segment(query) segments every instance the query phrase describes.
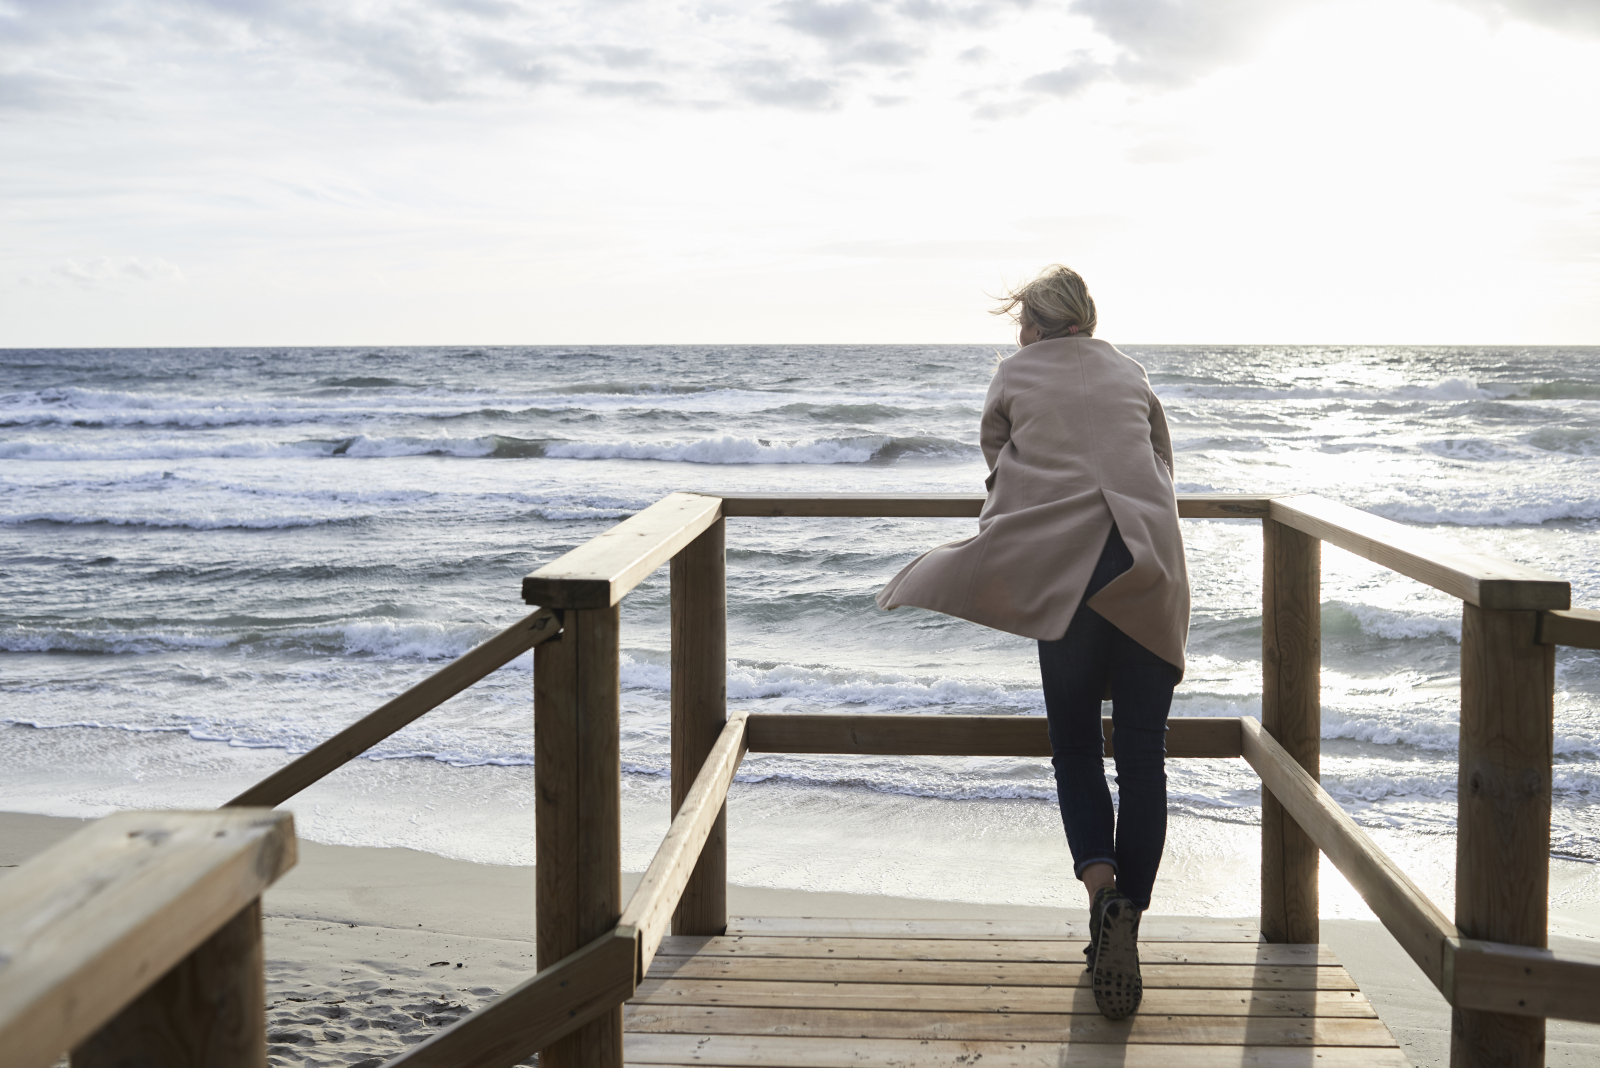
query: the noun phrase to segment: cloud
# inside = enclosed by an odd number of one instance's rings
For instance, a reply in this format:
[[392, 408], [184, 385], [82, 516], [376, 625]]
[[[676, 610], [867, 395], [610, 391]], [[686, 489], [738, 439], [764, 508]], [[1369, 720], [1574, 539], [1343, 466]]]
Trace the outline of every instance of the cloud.
[[85, 260], [70, 259], [22, 275], [21, 285], [42, 288], [55, 288], [66, 285], [82, 288], [107, 288], [132, 283], [180, 282], [185, 278], [177, 266], [161, 258], [117, 257], [104, 256]]
[[1023, 90], [1059, 97], [1065, 97], [1074, 95], [1110, 74], [1110, 67], [1094, 61], [1086, 55], [1081, 54], [1073, 62], [1055, 70], [1043, 72], [1025, 79], [1022, 83]]
[[862, 0], [845, 0], [845, 2], [831, 3], [820, 0], [785, 0], [776, 7], [782, 13], [779, 21], [804, 33], [832, 42], [850, 41], [878, 28], [880, 21], [879, 15], [872, 5]]
[[1457, 0], [1466, 6], [1493, 17], [1524, 21], [1563, 31], [1570, 30], [1596, 34], [1600, 34], [1600, 4], [1592, 0]]

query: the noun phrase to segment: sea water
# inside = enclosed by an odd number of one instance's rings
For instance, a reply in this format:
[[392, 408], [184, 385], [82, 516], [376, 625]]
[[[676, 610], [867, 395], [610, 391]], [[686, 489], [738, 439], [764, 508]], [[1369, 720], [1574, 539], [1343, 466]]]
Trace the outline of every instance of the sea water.
[[[127, 807], [212, 807], [521, 616], [520, 577], [671, 491], [980, 492], [985, 471], [976, 432], [994, 349], [950, 346], [716, 346], [6, 351], [0, 362], [0, 809], [87, 816]], [[1172, 427], [1180, 492], [1314, 492], [1572, 580], [1575, 605], [1600, 605], [1600, 349], [1124, 345], [1148, 370]], [[925, 611], [878, 611], [873, 593], [918, 552], [974, 532], [974, 519], [730, 519], [728, 524], [729, 706], [758, 711], [1041, 715], [1034, 643]], [[743, 884], [1041, 904], [1077, 904], [1046, 760], [750, 755], [730, 796], [730, 878]], [[1429, 891], [1448, 904], [1453, 873], [1460, 602], [1332, 547], [1323, 549], [1323, 784]], [[406, 846], [489, 863], [533, 863], [531, 656], [523, 656], [291, 802], [301, 835], [326, 842]], [[1186, 520], [1183, 525], [1194, 597], [1188, 672], [1174, 703], [1175, 717], [1260, 714], [1260, 522]], [[1162, 911], [1253, 912], [1260, 795], [1256, 777], [1240, 760], [1170, 760], [1172, 831], [1157, 896]], [[624, 602], [621, 675], [625, 867], [641, 871], [667, 825], [669, 641], [665, 569]], [[1600, 654], [1557, 651], [1553, 850], [1559, 907], [1600, 901]], [[1335, 876], [1323, 893], [1327, 912], [1363, 914]]]

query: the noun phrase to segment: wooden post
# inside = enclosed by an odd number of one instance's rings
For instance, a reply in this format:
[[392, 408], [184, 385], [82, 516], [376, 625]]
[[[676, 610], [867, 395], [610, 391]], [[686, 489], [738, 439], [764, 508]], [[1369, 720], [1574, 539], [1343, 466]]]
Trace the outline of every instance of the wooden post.
[[[1537, 612], [1495, 611], [1464, 603], [1461, 648], [1461, 688], [1455, 921], [1463, 937], [1544, 948], [1547, 944], [1548, 872], [1553, 748], [1554, 646], [1536, 643]], [[1543, 1018], [1454, 1009], [1452, 1022], [1451, 1067], [1544, 1066], [1545, 1024]]]
[[[614, 927], [621, 913], [619, 608], [566, 609], [561, 637], [536, 647], [534, 676], [536, 815], [536, 955], [539, 969], [548, 967]], [[622, 1061], [622, 1011], [620, 1005], [541, 1052], [542, 1068], [620, 1068]]]
[[265, 998], [261, 911], [258, 897], [71, 1053], [71, 1068], [266, 1068]]
[[[674, 819], [726, 722], [726, 598], [725, 521], [720, 518], [671, 560], [671, 805]], [[720, 935], [726, 932], [726, 806], [724, 802], [671, 921], [674, 935]]]
[[[1262, 726], [1315, 779], [1320, 779], [1320, 540], [1271, 519], [1263, 520], [1264, 552], [1262, 630], [1263, 667]], [[1310, 837], [1289, 815], [1264, 786], [1262, 792], [1261, 932], [1269, 942], [1304, 944], [1319, 942], [1318, 849]]]

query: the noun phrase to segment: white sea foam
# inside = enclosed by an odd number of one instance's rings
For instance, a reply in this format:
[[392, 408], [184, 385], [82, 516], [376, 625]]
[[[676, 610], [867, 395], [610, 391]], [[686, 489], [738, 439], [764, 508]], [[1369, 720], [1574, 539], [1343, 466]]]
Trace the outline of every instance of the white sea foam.
[[886, 437], [874, 436], [835, 440], [830, 439], [786, 442], [730, 436], [687, 442], [624, 442], [616, 443], [572, 441], [553, 443], [545, 448], [545, 455], [552, 458], [653, 460], [713, 464], [813, 464], [866, 463], [891, 440]]

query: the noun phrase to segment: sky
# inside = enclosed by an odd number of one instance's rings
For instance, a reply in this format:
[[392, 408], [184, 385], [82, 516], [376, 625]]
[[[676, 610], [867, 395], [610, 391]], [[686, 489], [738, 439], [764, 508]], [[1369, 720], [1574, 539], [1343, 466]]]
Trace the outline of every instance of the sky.
[[1079, 269], [1097, 297], [1102, 338], [1139, 343], [1600, 344], [1600, 1], [1573, 0], [747, 0], [737, 3], [646, 0], [0, 0], [0, 347], [242, 345], [1004, 342], [1011, 328], [989, 313], [995, 295], [1057, 261]]

